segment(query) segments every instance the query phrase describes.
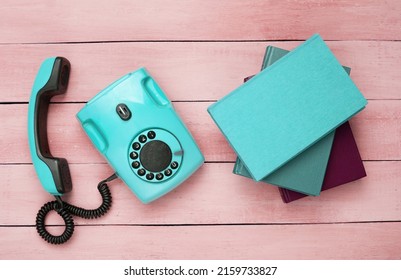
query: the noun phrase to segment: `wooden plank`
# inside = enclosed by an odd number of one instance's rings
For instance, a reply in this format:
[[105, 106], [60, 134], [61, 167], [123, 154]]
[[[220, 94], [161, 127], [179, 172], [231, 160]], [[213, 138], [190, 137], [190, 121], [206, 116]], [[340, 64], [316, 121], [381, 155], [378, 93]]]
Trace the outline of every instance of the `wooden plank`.
[[42, 1], [38, 3], [25, 0], [21, 1], [3, 0], [0, 9], [0, 43], [71, 42], [92, 41], [149, 40], [258, 40], [305, 39], [318, 30], [329, 40], [386, 40], [401, 39], [400, 23], [401, 5], [398, 0], [382, 1], [331, 1], [327, 0], [311, 1], [236, 1], [224, 0], [220, 1], [204, 0], [176, 1], [172, 0], [134, 1], [120, 0], [111, 2], [106, 0], [88, 1]]
[[[141, 204], [127, 187], [120, 180], [110, 183], [114, 204], [109, 213], [100, 219], [92, 220], [75, 219], [77, 224], [214, 224], [263, 223], [321, 223], [367, 221], [401, 221], [401, 162], [365, 162], [368, 177], [324, 192], [318, 197], [310, 197], [288, 204], [282, 202], [277, 189], [270, 185], [253, 181], [231, 173], [233, 164], [223, 163], [204, 164], [188, 181], [166, 196], [148, 205]], [[0, 187], [0, 225], [33, 225], [37, 211], [46, 202], [52, 200], [51, 196], [44, 191], [39, 182], [31, 165], [0, 165], [0, 173], [2, 180]], [[113, 173], [106, 164], [89, 165], [73, 164], [71, 170], [74, 187], [73, 191], [65, 196], [65, 200], [79, 206], [90, 209], [100, 205], [101, 200], [96, 188], [98, 182]], [[61, 220], [54, 213], [47, 224], [60, 224]]]
[[[219, 99], [240, 85], [244, 77], [259, 72], [265, 48], [268, 44], [291, 50], [301, 42], [239, 42], [165, 43], [154, 43], [139, 42], [131, 43], [83, 44], [17, 45], [0, 45], [0, 58], [2, 83], [0, 83], [0, 102], [28, 102], [33, 82], [42, 61], [48, 56], [66, 56], [72, 62], [72, 70], [69, 88], [65, 96], [56, 97], [54, 101], [87, 101], [103, 88], [121, 76], [140, 67], [145, 66], [159, 83], [171, 100], [179, 101], [188, 100], [214, 100]], [[401, 78], [399, 67], [401, 63], [401, 42], [379, 42], [375, 41], [359, 42], [327, 42], [341, 63], [352, 68], [351, 76], [366, 97], [370, 99], [401, 99], [401, 88], [398, 82]]]
[[[2, 180], [0, 187], [0, 259], [401, 259], [401, 246], [398, 241], [401, 231], [401, 171], [400, 122], [401, 92], [399, 67], [401, 60], [401, 2], [397, 1], [275, 1], [175, 1], [104, 1], [42, 1], [38, 3], [4, 0], [0, 8], [0, 78], [0, 103], [12, 103], [0, 105], [0, 173]], [[342, 64], [352, 67], [352, 78], [370, 102], [366, 110], [350, 120], [368, 172], [367, 178], [325, 192], [319, 197], [306, 198], [290, 204], [283, 204], [275, 187], [231, 174], [235, 154], [205, 111], [212, 101], [220, 98], [242, 83], [243, 77], [258, 72], [267, 43], [290, 50], [301, 42], [286, 40], [303, 40], [318, 31], [327, 40], [349, 40], [327, 42]], [[121, 181], [111, 182], [114, 206], [104, 218], [88, 221], [76, 217], [76, 232], [70, 243], [57, 247], [49, 245], [39, 238], [33, 226], [37, 209], [51, 198], [41, 187], [30, 161], [26, 132], [27, 103], [29, 96], [33, 81], [42, 59], [55, 55], [65, 56], [71, 60], [73, 67], [68, 94], [53, 100], [62, 103], [51, 106], [49, 117], [50, 146], [55, 155], [69, 159], [74, 185], [74, 191], [64, 197], [68, 201], [87, 208], [95, 208], [101, 202], [96, 190], [97, 182], [113, 172], [93, 147], [75, 119], [75, 114], [84, 104], [67, 104], [63, 102], [85, 102], [108, 84], [124, 74], [145, 65], [175, 103], [176, 108], [200, 145], [208, 162], [185, 183], [165, 197], [149, 205], [141, 204]], [[60, 225], [60, 220], [53, 212], [46, 223]], [[60, 231], [64, 227], [56, 226], [51, 231]], [[274, 40], [269, 42], [254, 42], [254, 40]]]
[[78, 227], [69, 243], [58, 246], [48, 244], [41, 240], [32, 227], [0, 227], [1, 241], [0, 259], [313, 259], [401, 259], [401, 246], [399, 239], [401, 232], [401, 222], [396, 223], [350, 224], [305, 225], [213, 226], [136, 227], [128, 226]]
[[[400, 140], [401, 128], [399, 124], [401, 120], [401, 100], [392, 101], [384, 100], [369, 101], [367, 108], [350, 121], [363, 159], [368, 160], [401, 160]], [[75, 117], [76, 113], [85, 105], [81, 104], [52, 104], [49, 109], [48, 132], [51, 151], [55, 154], [66, 158], [72, 163], [101, 163], [106, 162], [93, 146]], [[189, 128], [204, 154], [207, 161], [235, 161], [235, 154], [222, 134], [205, 110], [212, 102], [179, 102], [174, 104], [175, 108]], [[28, 163], [32, 161], [28, 152], [27, 127], [27, 104], [12, 104], [10, 105], [0, 105], [0, 136], [1, 141], [0, 150], [0, 163]]]

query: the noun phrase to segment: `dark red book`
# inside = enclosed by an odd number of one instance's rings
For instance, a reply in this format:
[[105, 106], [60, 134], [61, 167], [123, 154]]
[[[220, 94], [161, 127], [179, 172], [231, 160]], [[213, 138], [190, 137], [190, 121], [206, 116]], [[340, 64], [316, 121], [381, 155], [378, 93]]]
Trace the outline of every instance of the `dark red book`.
[[[336, 129], [332, 147], [323, 183], [322, 187], [322, 191], [362, 178], [366, 176], [366, 172], [356, 143], [349, 122], [347, 122]], [[284, 202], [288, 203], [306, 196], [306, 195], [283, 188], [279, 188], [281, 196]]]

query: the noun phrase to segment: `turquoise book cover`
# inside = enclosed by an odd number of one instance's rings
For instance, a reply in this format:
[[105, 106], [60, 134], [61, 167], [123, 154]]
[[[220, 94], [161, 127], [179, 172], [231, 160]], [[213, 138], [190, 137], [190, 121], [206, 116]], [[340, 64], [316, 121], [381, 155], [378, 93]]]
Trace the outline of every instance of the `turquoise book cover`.
[[[302, 190], [302, 193], [310, 195], [316, 195], [320, 194], [323, 183], [333, 141], [335, 132], [332, 132], [320, 140], [302, 153], [297, 156], [277, 170], [263, 179], [261, 181], [291, 190]], [[271, 46], [267, 46], [261, 70], [273, 64], [288, 53], [289, 51], [279, 48]], [[239, 158], [237, 158], [233, 171], [235, 174], [251, 178], [251, 176]], [[346, 67], [343, 67], [348, 74], [350, 73], [350, 68]]]
[[327, 135], [366, 106], [367, 102], [359, 90], [344, 70], [320, 35], [316, 34], [271, 66], [262, 71], [249, 81], [236, 89], [208, 108], [209, 113], [249, 172], [253, 179], [259, 181], [272, 173]]

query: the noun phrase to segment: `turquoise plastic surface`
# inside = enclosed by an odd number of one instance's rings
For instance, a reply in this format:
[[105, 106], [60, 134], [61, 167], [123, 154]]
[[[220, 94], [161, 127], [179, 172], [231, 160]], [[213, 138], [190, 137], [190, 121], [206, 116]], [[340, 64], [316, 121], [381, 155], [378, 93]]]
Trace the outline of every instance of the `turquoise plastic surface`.
[[[142, 68], [124, 76], [106, 88], [89, 101], [82, 110], [78, 112], [77, 116], [82, 126], [94, 145], [110, 164], [117, 174], [142, 202], [148, 203], [166, 194], [184, 181], [203, 164], [204, 158], [200, 150], [189, 132], [173, 108], [172, 104], [157, 84], [144, 68]], [[136, 170], [132, 168], [130, 155], [133, 142], [143, 133], [152, 130], [156, 131], [156, 139], [164, 142], [170, 145], [174, 159], [179, 160], [179, 166], [171, 176], [160, 181], [152, 180], [146, 180], [142, 177], [137, 175]], [[117, 104], [126, 104], [132, 115], [129, 120], [122, 120], [116, 112]], [[158, 133], [164, 130], [168, 133]], [[175, 136], [177, 141], [171, 139]]]
[[364, 108], [367, 102], [320, 36], [316, 34], [293, 51], [217, 102], [208, 108], [210, 114], [254, 179], [258, 181], [269, 175], [332, 131], [355, 114]]
[[58, 192], [51, 173], [48, 166], [39, 158], [36, 152], [36, 146], [34, 134], [34, 113], [37, 99], [37, 95], [40, 90], [44, 87], [50, 78], [56, 57], [52, 57], [45, 60], [40, 67], [33, 86], [28, 108], [28, 138], [30, 150], [32, 161], [39, 179], [44, 189], [51, 194], [59, 196], [63, 194]]

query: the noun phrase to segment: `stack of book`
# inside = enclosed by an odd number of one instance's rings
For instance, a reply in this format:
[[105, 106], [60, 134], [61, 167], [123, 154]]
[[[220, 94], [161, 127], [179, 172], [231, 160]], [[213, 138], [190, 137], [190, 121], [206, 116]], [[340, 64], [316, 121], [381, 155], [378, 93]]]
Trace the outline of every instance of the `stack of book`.
[[261, 72], [251, 78], [247, 78], [245, 83], [208, 108], [209, 113], [230, 144], [238, 155], [233, 173], [278, 186], [283, 201], [287, 203], [308, 195], [317, 196], [320, 192], [364, 177], [366, 173], [348, 120], [365, 107], [367, 102], [349, 76], [351, 69], [341, 65], [320, 36], [316, 34], [291, 52], [271, 46], [267, 46]]

